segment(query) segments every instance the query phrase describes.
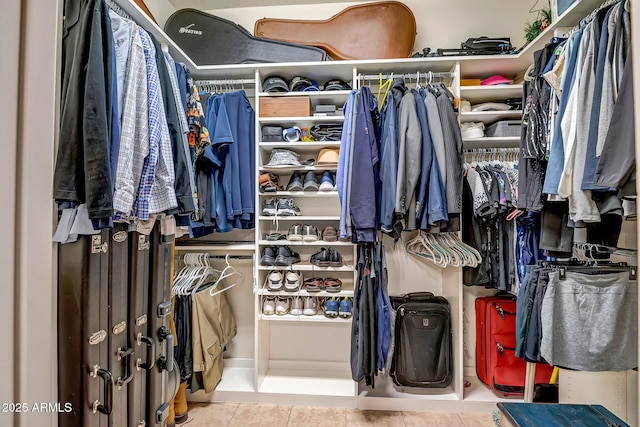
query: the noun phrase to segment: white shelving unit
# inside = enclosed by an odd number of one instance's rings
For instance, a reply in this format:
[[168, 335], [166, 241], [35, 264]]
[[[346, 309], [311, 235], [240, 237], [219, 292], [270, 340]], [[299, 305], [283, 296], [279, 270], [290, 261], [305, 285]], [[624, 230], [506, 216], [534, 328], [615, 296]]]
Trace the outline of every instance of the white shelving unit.
[[334, 198], [338, 198], [338, 192], [336, 191], [279, 191], [274, 192], [270, 192], [260, 193], [260, 197], [268, 198], [291, 197], [295, 198], [304, 197], [309, 197], [316, 198], [321, 197]]
[[459, 115], [461, 123], [468, 122], [483, 122], [486, 124], [490, 124], [500, 120], [519, 119], [522, 115], [522, 110], [509, 110], [507, 111], [493, 111], [471, 112], [464, 112]]
[[[498, 400], [472, 376], [463, 372], [463, 309], [465, 294], [461, 282], [461, 270], [456, 268], [432, 269], [397, 256], [390, 268], [397, 277], [421, 280], [450, 301], [452, 314], [454, 381], [449, 389], [417, 393], [397, 389], [378, 375], [376, 389], [371, 390], [352, 381], [349, 368], [350, 319], [328, 319], [323, 316], [265, 316], [261, 314], [261, 302], [265, 291], [255, 286], [251, 292], [235, 302], [237, 309], [252, 316], [252, 326], [239, 331], [236, 339], [252, 341], [252, 357], [227, 359], [222, 381], [213, 395], [193, 394], [191, 400], [297, 404], [375, 409], [467, 412], [492, 410]], [[256, 109], [256, 141], [260, 141], [260, 127], [265, 124], [308, 127], [314, 124], [343, 122], [344, 117], [260, 117], [258, 98], [308, 96], [312, 104], [345, 102], [350, 91], [314, 92], [275, 94], [261, 92], [260, 84], [266, 76], [279, 75], [289, 79], [300, 74], [316, 80], [338, 78], [355, 83], [359, 74], [376, 74], [454, 71], [455, 77], [452, 85], [456, 94], [475, 103], [516, 97], [522, 90], [521, 86], [460, 87], [459, 78], [477, 78], [495, 74], [513, 76], [526, 69], [532, 61], [532, 53], [544, 46], [557, 28], [572, 26], [600, 4], [602, 0], [578, 0], [533, 42], [516, 55], [333, 61], [319, 63], [251, 64], [235, 64], [212, 66], [198, 66], [131, 0], [114, 0], [142, 26], [164, 44], [175, 59], [188, 65], [195, 79], [255, 78], [255, 91], [251, 99]], [[340, 275], [344, 289], [340, 296], [351, 295], [356, 278], [353, 264], [356, 254], [354, 246], [343, 242], [270, 242], [262, 238], [273, 229], [273, 217], [259, 217], [262, 199], [273, 197], [291, 197], [301, 206], [304, 215], [299, 217], [278, 217], [285, 227], [294, 222], [335, 222], [339, 220], [339, 205], [336, 192], [324, 193], [282, 192], [261, 194], [256, 191], [256, 220], [255, 244], [232, 246], [214, 245], [178, 246], [176, 251], [243, 251], [254, 254], [253, 272], [256, 283], [262, 283], [272, 267], [258, 265], [262, 249], [267, 246], [291, 245], [305, 259], [322, 246], [334, 247], [344, 255], [347, 266], [325, 269], [303, 263], [275, 269], [309, 271], [327, 277]], [[338, 147], [337, 143], [285, 143], [257, 142], [256, 147], [257, 172], [273, 172], [282, 176], [298, 172], [336, 170], [335, 166], [266, 167], [269, 155], [274, 148], [289, 148], [311, 158], [324, 146]], [[488, 124], [498, 120], [520, 118], [522, 111], [461, 113], [459, 121], [482, 121]], [[465, 147], [498, 146], [516, 144], [516, 138], [482, 138], [464, 141]], [[463, 389], [463, 378], [470, 378], [471, 388]], [[416, 275], [409, 269], [418, 269]]]
[[464, 148], [493, 148], [491, 147], [503, 148], [518, 147], [520, 142], [520, 137], [484, 137], [480, 138], [471, 138], [463, 139]]

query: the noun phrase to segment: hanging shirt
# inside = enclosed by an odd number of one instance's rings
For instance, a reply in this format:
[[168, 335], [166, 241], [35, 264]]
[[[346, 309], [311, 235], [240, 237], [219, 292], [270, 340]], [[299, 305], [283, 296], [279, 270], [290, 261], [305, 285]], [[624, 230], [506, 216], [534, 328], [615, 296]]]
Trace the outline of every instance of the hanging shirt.
[[345, 119], [342, 132], [338, 166], [336, 174], [336, 186], [339, 196], [341, 206], [340, 225], [340, 238], [344, 239], [348, 238], [350, 234], [348, 230], [350, 223], [350, 213], [348, 210], [348, 203], [347, 199], [348, 191], [348, 171], [350, 167], [351, 159], [351, 144], [353, 129], [353, 118], [355, 98], [355, 92], [352, 90], [344, 106], [344, 111]]
[[140, 181], [145, 158], [149, 151], [148, 93], [146, 64], [144, 50], [138, 27], [133, 24], [129, 26], [131, 44], [128, 57], [126, 74], [127, 78], [124, 85], [124, 97], [123, 102], [120, 145], [114, 195], [114, 209], [122, 217], [126, 218], [130, 217]]
[[148, 155], [145, 159], [140, 183], [138, 191], [138, 197], [134, 205], [134, 210], [133, 214], [142, 220], [148, 220], [150, 213], [160, 213], [178, 207], [174, 187], [175, 175], [168, 129], [155, 56], [155, 49], [146, 31], [140, 28], [140, 35], [144, 50], [147, 75], [149, 137], [149, 148]]

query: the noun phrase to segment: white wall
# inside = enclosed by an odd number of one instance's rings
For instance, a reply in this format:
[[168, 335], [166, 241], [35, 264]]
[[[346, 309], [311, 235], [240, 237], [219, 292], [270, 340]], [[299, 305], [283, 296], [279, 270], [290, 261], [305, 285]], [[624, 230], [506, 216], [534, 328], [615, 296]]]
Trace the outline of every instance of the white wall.
[[[513, 45], [520, 47], [524, 44], [523, 29], [526, 21], [535, 20], [536, 16], [529, 14], [530, 2], [521, 1], [499, 0], [482, 1], [452, 0], [445, 2], [437, 2], [433, 0], [405, 0], [403, 1], [412, 11], [417, 21], [417, 33], [414, 51], [420, 50], [424, 47], [431, 47], [433, 51], [438, 48], [454, 48], [459, 47], [460, 42], [470, 37], [486, 36], [491, 37], [510, 37]], [[253, 33], [255, 21], [263, 17], [293, 19], [308, 19], [319, 20], [328, 18], [349, 6], [372, 1], [360, 2], [328, 3], [290, 6], [250, 7], [206, 10], [206, 12], [238, 23]]]

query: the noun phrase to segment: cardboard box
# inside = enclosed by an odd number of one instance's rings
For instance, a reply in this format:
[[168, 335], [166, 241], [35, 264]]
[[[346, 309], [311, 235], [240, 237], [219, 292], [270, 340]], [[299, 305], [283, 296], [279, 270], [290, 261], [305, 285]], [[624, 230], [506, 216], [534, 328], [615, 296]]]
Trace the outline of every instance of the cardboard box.
[[276, 96], [272, 97], [259, 97], [259, 113], [260, 117], [309, 117], [311, 114], [311, 106], [309, 96], [293, 96], [279, 97]]

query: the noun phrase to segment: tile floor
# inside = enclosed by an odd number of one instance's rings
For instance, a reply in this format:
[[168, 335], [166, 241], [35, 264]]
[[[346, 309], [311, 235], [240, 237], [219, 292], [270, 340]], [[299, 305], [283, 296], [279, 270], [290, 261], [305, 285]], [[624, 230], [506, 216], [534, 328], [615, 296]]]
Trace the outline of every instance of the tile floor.
[[419, 412], [399, 412], [307, 407], [302, 407], [238, 404], [214, 404], [192, 403], [189, 407], [189, 420], [180, 426], [187, 427], [248, 427], [253, 426], [276, 427], [344, 427], [376, 426], [393, 427], [420, 427], [427, 426], [450, 427], [496, 427], [490, 414], [423, 413]]

